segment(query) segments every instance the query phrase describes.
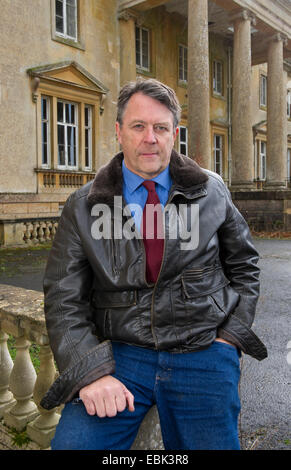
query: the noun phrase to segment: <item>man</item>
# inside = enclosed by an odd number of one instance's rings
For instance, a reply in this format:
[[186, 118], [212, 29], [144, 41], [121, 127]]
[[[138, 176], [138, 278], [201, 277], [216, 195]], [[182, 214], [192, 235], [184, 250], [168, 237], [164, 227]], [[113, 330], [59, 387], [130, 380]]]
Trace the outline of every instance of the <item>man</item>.
[[[250, 329], [254, 316], [259, 290], [257, 256], [246, 223], [231, 201], [230, 195], [221, 178], [212, 172], [203, 170], [191, 159], [178, 154], [173, 148], [178, 129], [181, 108], [172, 89], [155, 80], [139, 80], [124, 86], [119, 95], [116, 132], [123, 150], [98, 172], [94, 180], [70, 196], [64, 208], [48, 262], [44, 282], [46, 319], [48, 332], [60, 375], [41, 402], [45, 409], [66, 403], [51, 449], [130, 449], [143, 417], [153, 404], [157, 404], [165, 449], [239, 449], [237, 422], [240, 406], [238, 391], [240, 350], [260, 360], [267, 356], [265, 347]], [[149, 206], [158, 210], [151, 212], [152, 218], [145, 215]]]

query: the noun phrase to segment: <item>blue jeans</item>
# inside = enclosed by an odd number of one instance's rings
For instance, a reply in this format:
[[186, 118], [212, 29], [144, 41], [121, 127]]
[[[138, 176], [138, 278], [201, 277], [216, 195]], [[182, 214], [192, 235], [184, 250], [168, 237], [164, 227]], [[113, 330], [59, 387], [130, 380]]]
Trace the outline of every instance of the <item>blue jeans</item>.
[[68, 403], [64, 408], [51, 445], [52, 450], [129, 450], [134, 440], [143, 418], [152, 405], [157, 404], [165, 450], [239, 450], [238, 427], [238, 417], [240, 409], [238, 386], [240, 375], [239, 356], [236, 347], [220, 342], [214, 342], [210, 347], [204, 350], [186, 353], [174, 353], [151, 350], [119, 343], [113, 343], [113, 350], [116, 363], [115, 377], [121, 381], [134, 395], [135, 412], [130, 412], [126, 409], [114, 417], [101, 417], [88, 415], [82, 401], [78, 404]]

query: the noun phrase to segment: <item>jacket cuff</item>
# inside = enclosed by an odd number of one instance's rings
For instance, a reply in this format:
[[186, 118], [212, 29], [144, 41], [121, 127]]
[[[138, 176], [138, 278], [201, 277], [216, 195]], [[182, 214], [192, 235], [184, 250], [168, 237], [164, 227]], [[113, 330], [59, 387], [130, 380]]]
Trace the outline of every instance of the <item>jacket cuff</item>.
[[60, 374], [42, 399], [40, 404], [43, 408], [48, 410], [67, 402], [83, 387], [103, 376], [114, 373], [115, 369], [115, 362], [113, 356], [111, 341], [104, 341], [96, 347], [83, 356], [80, 361]]
[[251, 328], [244, 323], [233, 313], [227, 320], [217, 331], [217, 336], [230, 342], [234, 344], [239, 348], [245, 353], [253, 357], [258, 360], [262, 360], [267, 357], [267, 350], [265, 346], [261, 341], [251, 329]]

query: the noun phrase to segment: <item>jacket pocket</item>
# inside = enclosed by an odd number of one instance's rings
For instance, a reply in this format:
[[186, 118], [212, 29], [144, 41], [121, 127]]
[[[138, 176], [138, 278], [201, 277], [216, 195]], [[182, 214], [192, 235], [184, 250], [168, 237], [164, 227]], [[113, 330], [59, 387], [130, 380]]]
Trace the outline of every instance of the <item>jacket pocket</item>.
[[116, 335], [116, 331], [118, 328], [116, 323], [123, 317], [125, 312], [131, 307], [137, 304], [137, 293], [134, 289], [129, 291], [94, 291], [92, 295], [92, 306], [94, 310], [94, 320], [96, 327], [98, 337], [104, 339], [111, 339]]
[[220, 265], [214, 265], [203, 268], [194, 268], [186, 271], [181, 275], [182, 289], [182, 299], [183, 297], [182, 307], [179, 311], [179, 318], [177, 322], [186, 324], [201, 331], [205, 329], [214, 329], [221, 325], [225, 320], [234, 310], [238, 303], [240, 297], [238, 293], [230, 286], [230, 282], [225, 275]]
[[185, 299], [193, 299], [211, 294], [216, 291], [228, 285], [230, 282], [225, 276], [221, 266], [214, 265], [209, 267], [201, 268], [195, 268], [184, 271], [181, 278], [183, 294]]
[[92, 301], [93, 307], [98, 309], [101, 308], [116, 308], [129, 307], [137, 304], [137, 293], [134, 289], [129, 291], [94, 291], [92, 297]]

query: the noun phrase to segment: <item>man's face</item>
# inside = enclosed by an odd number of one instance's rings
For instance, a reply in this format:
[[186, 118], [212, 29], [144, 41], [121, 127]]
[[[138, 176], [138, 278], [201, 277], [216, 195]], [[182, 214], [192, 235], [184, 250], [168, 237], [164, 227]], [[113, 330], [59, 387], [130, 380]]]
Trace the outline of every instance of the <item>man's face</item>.
[[166, 168], [169, 163], [171, 154], [176, 136], [178, 132], [178, 128], [174, 129], [173, 124], [173, 114], [165, 105], [154, 99], [139, 92], [133, 95], [128, 102], [123, 115], [123, 122], [121, 127], [117, 121], [116, 126], [117, 137], [123, 149], [125, 163], [128, 169], [137, 174], [145, 179], [149, 179], [153, 178]]

